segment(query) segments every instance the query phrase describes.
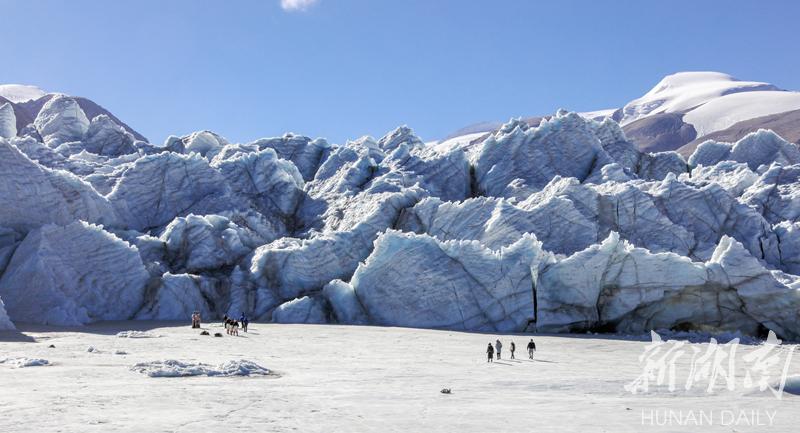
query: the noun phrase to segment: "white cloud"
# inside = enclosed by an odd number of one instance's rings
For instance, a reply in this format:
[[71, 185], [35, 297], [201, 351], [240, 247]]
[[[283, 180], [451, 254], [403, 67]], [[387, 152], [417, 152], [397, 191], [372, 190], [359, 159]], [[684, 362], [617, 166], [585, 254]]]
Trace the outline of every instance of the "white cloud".
[[282, 8], [286, 11], [305, 11], [318, 2], [318, 0], [281, 0], [280, 4]]

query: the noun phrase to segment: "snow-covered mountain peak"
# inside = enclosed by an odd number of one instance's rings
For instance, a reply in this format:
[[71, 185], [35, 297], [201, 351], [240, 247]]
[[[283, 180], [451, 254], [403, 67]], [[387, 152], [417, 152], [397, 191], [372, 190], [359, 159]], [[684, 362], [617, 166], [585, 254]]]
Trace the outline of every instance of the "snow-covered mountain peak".
[[0, 97], [3, 97], [12, 102], [17, 103], [24, 102], [37, 99], [47, 94], [48, 93], [35, 86], [16, 84], [2, 84], [0, 87]]
[[719, 97], [735, 93], [758, 91], [780, 91], [781, 89], [769, 83], [738, 80], [730, 75], [718, 72], [701, 71], [697, 72], [681, 72], [664, 77], [661, 81], [643, 96], [628, 103], [623, 109], [621, 124], [625, 125], [646, 116], [661, 113], [679, 113], [688, 111]]

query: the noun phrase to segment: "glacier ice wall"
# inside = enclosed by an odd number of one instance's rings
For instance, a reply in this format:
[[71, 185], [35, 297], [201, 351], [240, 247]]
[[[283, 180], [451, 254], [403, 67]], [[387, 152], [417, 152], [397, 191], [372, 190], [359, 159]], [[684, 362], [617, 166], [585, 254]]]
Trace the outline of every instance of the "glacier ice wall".
[[771, 328], [785, 338], [800, 339], [800, 150], [768, 130], [752, 133], [736, 143], [704, 142], [688, 160], [675, 152], [641, 153], [612, 119], [596, 122], [562, 110], [533, 127], [516, 118], [468, 146], [429, 146], [404, 125], [379, 138], [363, 137], [340, 145], [295, 134], [234, 144], [210, 130], [170, 137], [160, 146], [139, 140], [109, 114], [88, 118], [74, 98], [58, 94], [48, 99], [33, 122], [18, 132], [11, 103], [0, 108], [0, 244], [0, 328], [28, 322], [71, 325], [109, 319], [184, 320], [196, 309], [208, 318], [246, 313], [254, 319], [286, 323], [374, 324], [488, 331], [587, 331], [643, 332], [655, 328], [735, 330], [757, 335]]
[[523, 329], [534, 316], [533, 268], [549, 257], [533, 236], [525, 235], [512, 245], [492, 251], [473, 241], [441, 241], [426, 235], [404, 234], [389, 230], [376, 241], [373, 253], [356, 271], [352, 279], [355, 294], [373, 323], [385, 325], [433, 327], [468, 330], [492, 330], [511, 331]]
[[24, 239], [16, 248], [0, 280], [0, 294], [6, 305], [6, 309], [15, 322], [27, 322], [62, 325], [83, 324], [98, 320], [114, 320], [131, 318], [141, 307], [144, 300], [145, 285], [148, 275], [136, 248], [100, 227], [79, 221], [63, 226], [48, 224], [29, 232]]
[[5, 305], [0, 297], [0, 331], [7, 330], [14, 330], [15, 326], [14, 325], [7, 314], [5, 309]]
[[15, 137], [17, 133], [16, 118], [13, 108], [9, 102], [4, 104], [0, 105], [0, 138], [10, 138]]

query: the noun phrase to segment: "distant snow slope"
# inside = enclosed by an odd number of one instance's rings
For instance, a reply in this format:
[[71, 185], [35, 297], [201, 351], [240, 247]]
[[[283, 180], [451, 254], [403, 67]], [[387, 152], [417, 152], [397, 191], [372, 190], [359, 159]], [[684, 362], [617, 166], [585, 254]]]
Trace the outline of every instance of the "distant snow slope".
[[623, 107], [623, 116], [620, 123], [623, 125], [649, 115], [673, 112], [686, 112], [722, 96], [740, 92], [759, 91], [780, 91], [777, 87], [771, 84], [760, 82], [741, 81], [727, 74], [715, 72], [680, 72], [664, 78], [645, 95], [630, 102]]
[[46, 92], [35, 86], [16, 84], [4, 84], [0, 86], [0, 95], [12, 102], [17, 103], [24, 102], [37, 99], [46, 94]]
[[454, 149], [466, 149], [483, 137], [487, 136], [489, 132], [477, 132], [454, 137], [438, 142], [431, 143], [436, 150], [442, 153], [445, 153]]
[[688, 112], [684, 117], [684, 121], [693, 125], [699, 137], [728, 128], [736, 123], [753, 118], [800, 109], [800, 92], [764, 91], [754, 91], [727, 95], [714, 99], [699, 107]]
[[578, 112], [579, 115], [588, 119], [598, 120], [602, 120], [604, 118], [611, 117], [617, 109], [612, 108], [610, 109], [605, 109], [586, 112]]

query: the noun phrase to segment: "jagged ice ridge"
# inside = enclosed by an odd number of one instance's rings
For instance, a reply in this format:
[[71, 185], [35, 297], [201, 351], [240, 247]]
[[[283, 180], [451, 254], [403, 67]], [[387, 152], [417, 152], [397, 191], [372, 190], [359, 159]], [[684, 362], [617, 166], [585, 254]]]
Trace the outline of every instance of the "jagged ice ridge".
[[105, 113], [89, 119], [73, 97], [51, 96], [31, 124], [18, 131], [13, 106], [0, 106], [0, 257], [0, 329], [13, 329], [15, 322], [72, 325], [115, 319], [185, 320], [195, 310], [210, 318], [245, 313], [255, 319], [286, 323], [344, 323], [478, 330], [570, 332], [596, 330], [636, 333], [654, 329], [739, 331], [756, 336], [769, 328], [785, 338], [800, 340], [800, 149], [770, 131], [757, 131], [734, 143], [703, 142], [688, 160], [674, 152], [641, 153], [613, 120], [594, 121], [562, 110], [536, 127], [514, 119], [469, 148], [430, 147], [405, 126], [377, 140], [367, 136], [341, 145], [293, 134], [236, 144], [208, 130], [166, 140], [162, 146], [143, 142]]

